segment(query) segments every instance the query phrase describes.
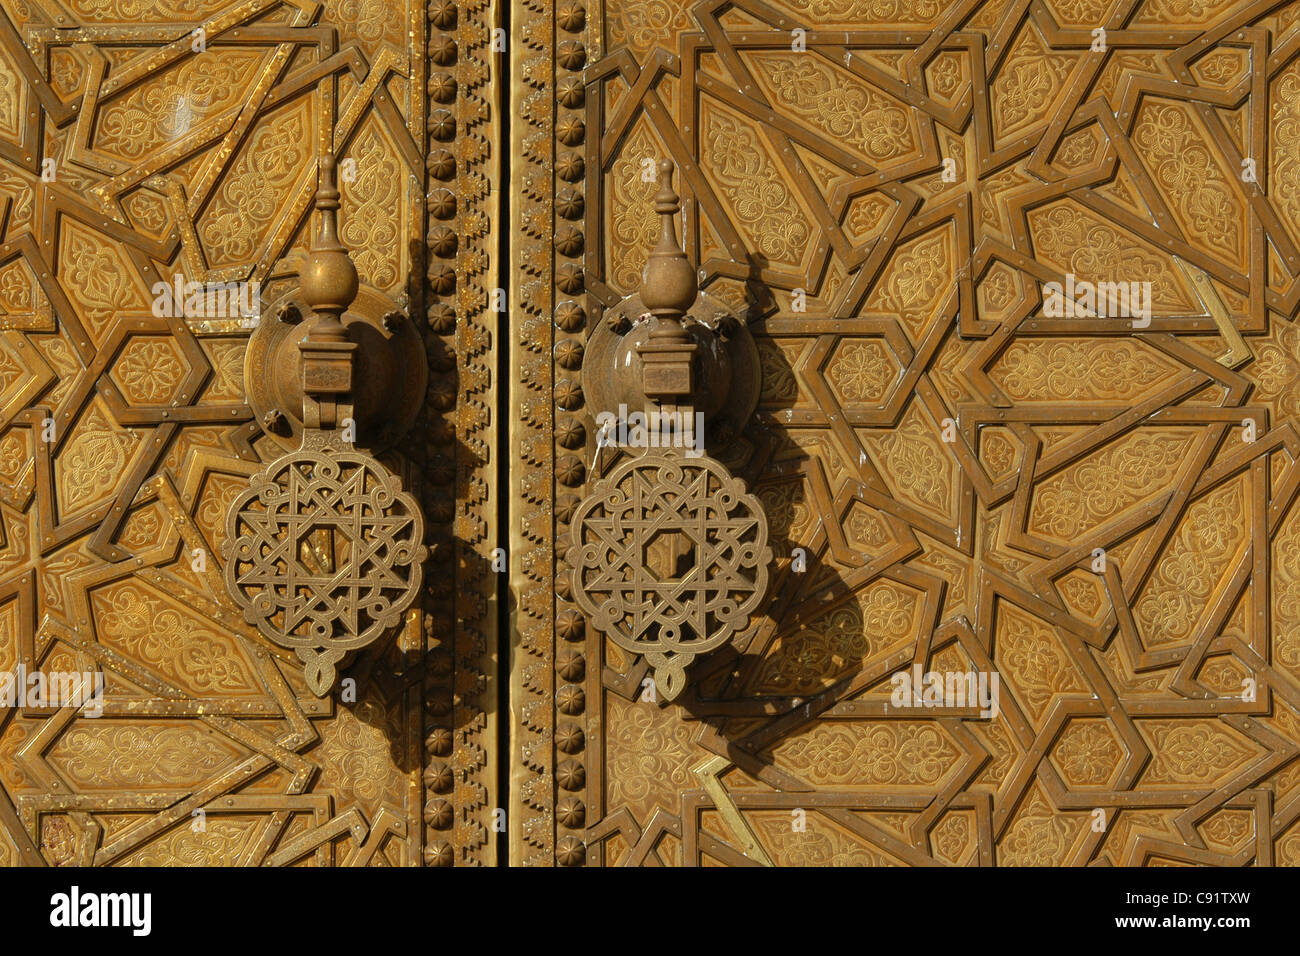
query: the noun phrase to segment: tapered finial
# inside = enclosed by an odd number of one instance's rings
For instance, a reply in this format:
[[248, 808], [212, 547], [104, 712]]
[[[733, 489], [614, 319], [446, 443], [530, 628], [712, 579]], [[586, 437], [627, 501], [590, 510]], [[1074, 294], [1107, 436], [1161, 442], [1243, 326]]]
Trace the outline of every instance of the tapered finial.
[[340, 193], [337, 187], [336, 161], [332, 155], [324, 154], [319, 158], [318, 173], [318, 188], [315, 194], [315, 208], [321, 214], [320, 225], [315, 244], [316, 249], [339, 250], [343, 249], [338, 237], [337, 211], [340, 206]]
[[340, 205], [340, 193], [337, 187], [336, 162], [332, 155], [326, 154], [319, 158], [319, 180], [315, 198], [315, 207], [320, 216], [319, 228], [300, 274], [300, 290], [303, 298], [318, 316], [317, 331], [319, 337], [343, 340], [344, 334], [341, 317], [354, 300], [358, 290], [358, 274], [346, 247], [341, 243], [338, 232], [338, 212]]
[[[672, 182], [675, 171], [675, 166], [670, 160], [664, 159], [659, 161], [658, 168], [660, 187], [655, 197], [657, 213], [671, 217], [680, 211], [680, 199], [673, 187]], [[672, 223], [669, 219], [664, 223], [669, 232], [673, 246], [677, 245], [676, 233], [672, 231]]]
[[660, 236], [657, 244], [650, 254], [642, 274], [641, 298], [646, 309], [660, 321], [651, 334], [652, 338], [687, 339], [686, 334], [680, 323], [682, 317], [694, 303], [699, 289], [694, 270], [681, 247], [676, 232], [675, 216], [680, 210], [680, 200], [672, 185], [675, 166], [665, 158], [658, 165], [660, 187], [655, 197], [655, 211], [660, 217]]

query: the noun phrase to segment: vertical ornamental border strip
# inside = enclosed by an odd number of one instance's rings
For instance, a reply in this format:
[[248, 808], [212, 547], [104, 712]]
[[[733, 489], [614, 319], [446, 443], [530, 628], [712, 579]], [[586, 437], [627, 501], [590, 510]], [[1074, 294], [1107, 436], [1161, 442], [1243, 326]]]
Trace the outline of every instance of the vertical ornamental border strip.
[[598, 817], [601, 786], [598, 747], [589, 746], [588, 704], [600, 701], [601, 635], [586, 626], [586, 618], [573, 600], [570, 565], [565, 558], [570, 527], [586, 478], [581, 359], [590, 323], [599, 316], [584, 287], [590, 248], [586, 225], [586, 182], [600, 170], [586, 166], [589, 140], [598, 140], [598, 132], [586, 129], [584, 67], [600, 58], [598, 30], [592, 29], [587, 0], [558, 0], [555, 7], [554, 93], [553, 257], [551, 278], [556, 301], [552, 333], [556, 340], [548, 361], [554, 374], [554, 401], [555, 524], [554, 693], [551, 714], [554, 721], [555, 864], [562, 866], [600, 865], [600, 854], [589, 854], [585, 839], [587, 822]]
[[497, 357], [490, 297], [499, 280], [496, 257], [497, 119], [492, 97], [491, 42], [495, 6], [488, 0], [433, 0], [428, 5], [428, 112], [425, 288], [430, 376], [426, 424], [428, 496], [424, 506], [434, 529], [431, 538], [435, 558], [429, 573], [433, 612], [426, 621], [427, 665], [424, 690], [426, 768], [424, 776], [425, 863], [432, 866], [491, 865], [498, 862], [491, 824], [500, 789], [494, 759], [497, 719], [488, 698], [495, 681], [496, 626], [492, 606], [496, 583], [489, 567], [496, 540], [492, 406]]
[[[557, 842], [555, 812], [555, 771], [557, 760], [554, 713], [556, 613], [564, 614], [556, 583], [555, 516], [552, 505], [560, 495], [552, 437], [554, 433], [552, 349], [559, 332], [581, 329], [582, 305], [570, 300], [559, 306], [554, 296], [553, 271], [561, 242], [552, 222], [555, 179], [555, 16], [551, 0], [511, 0], [511, 183], [509, 325], [510, 368], [517, 370], [510, 384], [510, 495], [513, 506], [509, 546], [512, 602], [510, 679], [511, 729], [509, 829], [510, 861], [513, 865], [553, 866]], [[565, 247], [581, 246], [581, 234], [564, 238]]]

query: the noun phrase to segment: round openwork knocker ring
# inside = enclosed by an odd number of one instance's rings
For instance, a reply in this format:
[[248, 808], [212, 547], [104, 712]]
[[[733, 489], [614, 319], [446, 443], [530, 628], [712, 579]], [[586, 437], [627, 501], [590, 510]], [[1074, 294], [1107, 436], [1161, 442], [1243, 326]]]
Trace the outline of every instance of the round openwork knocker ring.
[[414, 499], [401, 489], [398, 478], [372, 457], [339, 447], [300, 449], [283, 456], [255, 476], [228, 509], [224, 550], [226, 586], [248, 621], [276, 645], [294, 649], [304, 663], [308, 686], [321, 696], [333, 685], [338, 661], [398, 624], [419, 590], [427, 550], [423, 543], [423, 519]]
[[675, 698], [685, 686], [685, 670], [696, 657], [722, 646], [744, 627], [765, 593], [772, 553], [767, 544], [767, 523], [761, 504], [717, 460], [672, 450], [645, 453], [622, 462], [595, 484], [574, 515], [569, 560], [573, 567], [575, 599], [597, 628], [621, 648], [645, 656], [655, 672], [655, 680], [666, 700]]

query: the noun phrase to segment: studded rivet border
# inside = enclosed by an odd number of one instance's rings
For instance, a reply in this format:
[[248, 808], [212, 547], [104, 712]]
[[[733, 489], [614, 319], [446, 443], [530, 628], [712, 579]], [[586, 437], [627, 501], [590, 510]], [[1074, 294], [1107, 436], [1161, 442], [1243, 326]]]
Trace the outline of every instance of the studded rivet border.
[[425, 319], [430, 373], [427, 403], [426, 513], [430, 519], [432, 559], [427, 577], [433, 609], [426, 619], [424, 822], [426, 865], [491, 865], [497, 859], [489, 825], [499, 790], [495, 777], [493, 707], [486, 699], [494, 672], [495, 623], [489, 607], [496, 580], [490, 568], [495, 539], [493, 484], [487, 471], [494, 466], [492, 408], [496, 367], [493, 336], [497, 312], [490, 310], [490, 290], [496, 287], [493, 119], [491, 60], [492, 7], [488, 0], [432, 0], [428, 4], [427, 87]]

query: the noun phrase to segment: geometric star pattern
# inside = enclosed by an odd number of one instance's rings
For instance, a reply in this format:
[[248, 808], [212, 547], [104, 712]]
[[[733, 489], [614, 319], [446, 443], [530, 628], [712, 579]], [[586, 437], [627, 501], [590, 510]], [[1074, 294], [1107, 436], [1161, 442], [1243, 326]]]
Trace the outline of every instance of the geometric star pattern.
[[[511, 853], [519, 862], [579, 864], [1272, 864], [1300, 862], [1300, 392], [1300, 4], [1209, 0], [703, 0], [513, 0], [508, 56], [489, 57], [494, 9], [479, 0], [203, 3], [4, 4], [0, 16], [0, 664], [102, 671], [109, 687], [102, 718], [31, 707], [0, 712], [0, 862], [397, 864], [492, 861], [491, 808], [508, 802]], [[313, 695], [298, 662], [239, 618], [222, 589], [225, 508], [274, 450], [258, 435], [240, 379], [248, 330], [232, 319], [153, 314], [157, 283], [258, 281], [268, 302], [293, 282], [319, 153], [357, 160], [341, 228], [364, 280], [428, 323], [429, 411], [388, 469], [424, 479], [435, 566], [395, 642], [357, 655], [358, 702]], [[699, 659], [674, 702], [642, 700], [649, 663], [587, 626], [564, 558], [598, 434], [583, 400], [581, 350], [601, 314], [633, 291], [654, 227], [645, 165], [669, 157], [681, 169], [682, 236], [703, 288], [747, 321], [763, 363], [759, 411], [717, 455], [763, 505], [774, 555], [766, 601], [728, 644]], [[999, 673], [999, 714], [895, 706], [890, 677], [910, 669]], [[1069, 279], [1150, 284], [1150, 324], [1048, 313], [1043, 287]], [[510, 713], [496, 713], [494, 534], [512, 545]], [[511, 61], [512, 143], [500, 139], [489, 62]], [[492, 740], [511, 740], [514, 790], [497, 795]], [[512, 219], [498, 222], [498, 160], [510, 148]], [[509, 265], [509, 322], [485, 309]], [[506, 230], [509, 263], [489, 265]]]
[[[342, 183], [341, 233], [364, 283], [419, 320], [429, 347], [463, 373], [479, 368], [481, 345], [456, 352], [457, 330], [431, 324], [480, 278], [478, 157], [451, 140], [479, 130], [489, 31], [483, 11], [392, 0], [340, 4], [273, 0], [131, 3], [0, 6], [0, 669], [97, 671], [105, 678], [104, 714], [94, 718], [70, 709], [0, 708], [0, 864], [214, 865], [397, 865], [489, 861], [487, 762], [474, 742], [449, 769], [452, 740], [475, 741], [489, 729], [476, 695], [481, 595], [473, 561], [444, 564], [389, 642], [356, 653], [356, 699], [313, 694], [300, 661], [247, 623], [222, 586], [226, 509], [262, 465], [281, 457], [245, 404], [246, 316], [156, 313], [157, 290], [179, 283], [259, 283], [262, 302], [272, 302], [293, 284], [305, 248], [317, 156], [331, 152], [356, 173]], [[452, 443], [413, 441], [384, 462], [410, 488], [422, 469], [454, 476], [478, 426], [471, 424]], [[332, 576], [345, 576], [351, 561], [376, 573], [342, 584], [362, 596], [355, 632], [383, 611], [363, 595], [392, 595], [382, 553], [354, 549]], [[432, 227], [427, 193], [459, 245], [422, 249]], [[450, 296], [427, 294], [418, 279], [434, 268], [461, 284]], [[310, 566], [326, 552], [301, 528], [295, 558]], [[387, 520], [364, 510], [339, 535]], [[308, 618], [319, 593], [285, 602]], [[455, 47], [456, 83], [447, 94], [448, 41]], [[318, 507], [347, 507], [356, 486]], [[458, 536], [468, 550], [479, 545], [470, 528]], [[430, 533], [448, 538], [449, 512]], [[430, 413], [415, 430], [432, 435], [434, 418]], [[456, 414], [456, 387], [442, 410]]]

